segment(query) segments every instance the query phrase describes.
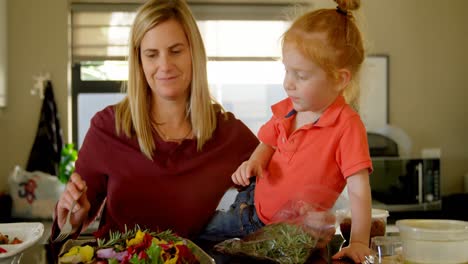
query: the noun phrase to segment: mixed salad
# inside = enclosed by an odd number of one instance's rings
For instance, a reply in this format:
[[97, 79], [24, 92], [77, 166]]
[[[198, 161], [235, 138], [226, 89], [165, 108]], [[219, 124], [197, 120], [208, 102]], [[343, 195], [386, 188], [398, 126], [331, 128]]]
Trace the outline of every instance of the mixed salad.
[[[2, 244], [19, 244], [23, 242], [22, 240], [16, 237], [10, 241], [10, 240], [8, 236], [9, 235], [5, 235], [0, 232], [0, 245]], [[3, 248], [0, 246], [0, 254], [3, 253], [7, 253], [7, 250]]]
[[97, 239], [97, 245], [91, 245], [87, 244], [80, 246], [75, 246], [71, 248], [59, 258], [59, 263], [88, 263], [129, 264], [192, 264], [199, 263], [197, 257], [193, 254], [190, 243], [186, 240], [168, 231], [157, 233], [135, 227], [135, 229], [122, 232], [111, 232], [108, 239]]

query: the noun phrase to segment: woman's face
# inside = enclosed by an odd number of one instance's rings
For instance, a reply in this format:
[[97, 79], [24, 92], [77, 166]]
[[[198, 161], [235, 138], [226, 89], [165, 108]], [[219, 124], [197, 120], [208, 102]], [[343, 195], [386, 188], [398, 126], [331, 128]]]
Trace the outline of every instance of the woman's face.
[[157, 25], [144, 34], [140, 47], [140, 56], [145, 77], [155, 97], [172, 101], [181, 100], [185, 101], [189, 93], [189, 88], [192, 78], [192, 65], [191, 54], [189, 44], [184, 31], [179, 22], [173, 19], [171, 19]]
[[292, 102], [295, 110], [299, 112], [309, 111], [318, 113], [323, 111], [328, 105], [334, 101], [339, 94], [335, 83], [329, 77], [326, 72], [315, 63], [307, 58], [292, 44], [285, 43], [283, 49], [283, 62], [286, 72], [283, 84], [285, 90]]

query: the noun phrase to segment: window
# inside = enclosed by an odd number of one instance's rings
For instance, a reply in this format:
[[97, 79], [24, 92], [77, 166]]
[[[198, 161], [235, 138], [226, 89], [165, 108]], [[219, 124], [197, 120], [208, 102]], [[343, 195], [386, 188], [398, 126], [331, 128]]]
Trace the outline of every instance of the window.
[[[193, 5], [191, 7], [197, 19], [207, 51], [208, 59], [208, 78], [211, 91], [214, 96], [227, 110], [232, 112], [240, 119], [255, 133], [271, 114], [270, 105], [285, 97], [282, 85], [284, 70], [280, 60], [280, 37], [289, 24], [287, 19], [290, 7], [283, 5], [262, 5], [261, 7], [245, 5]], [[89, 127], [89, 121], [94, 114], [107, 105], [115, 103], [122, 99], [124, 94], [120, 93], [122, 82], [127, 79], [127, 66], [126, 61], [128, 34], [135, 14], [130, 11], [134, 6], [122, 5], [100, 6], [81, 4], [74, 4], [72, 8], [72, 53], [73, 61], [72, 78], [73, 140], [80, 146]]]

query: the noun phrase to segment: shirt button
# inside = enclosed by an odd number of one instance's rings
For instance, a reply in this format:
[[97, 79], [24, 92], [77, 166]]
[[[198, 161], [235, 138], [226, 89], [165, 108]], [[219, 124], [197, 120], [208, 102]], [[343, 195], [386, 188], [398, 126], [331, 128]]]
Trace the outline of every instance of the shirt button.
[[283, 144], [284, 143], [285, 143], [286, 140], [284, 136], [282, 139]]

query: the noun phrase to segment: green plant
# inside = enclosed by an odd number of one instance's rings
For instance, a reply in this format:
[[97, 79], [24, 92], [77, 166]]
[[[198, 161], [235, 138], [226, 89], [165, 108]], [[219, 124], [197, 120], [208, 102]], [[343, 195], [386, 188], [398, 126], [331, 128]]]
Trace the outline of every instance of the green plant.
[[61, 153], [61, 158], [59, 168], [59, 173], [58, 177], [61, 183], [67, 183], [71, 175], [74, 171], [75, 167], [75, 162], [77, 159], [78, 155], [73, 143], [68, 143], [63, 146]]
[[215, 249], [221, 252], [236, 255], [244, 255], [262, 259], [266, 259], [274, 261], [281, 264], [290, 264], [305, 263], [307, 259], [314, 249], [317, 241], [311, 234], [305, 231], [302, 227], [286, 223], [278, 223], [265, 226], [256, 232], [241, 239], [232, 239], [224, 241], [216, 245]]

